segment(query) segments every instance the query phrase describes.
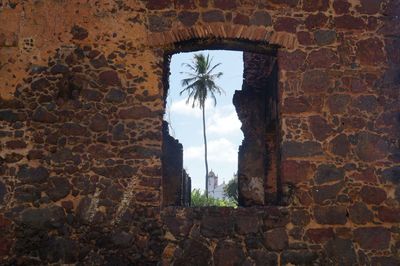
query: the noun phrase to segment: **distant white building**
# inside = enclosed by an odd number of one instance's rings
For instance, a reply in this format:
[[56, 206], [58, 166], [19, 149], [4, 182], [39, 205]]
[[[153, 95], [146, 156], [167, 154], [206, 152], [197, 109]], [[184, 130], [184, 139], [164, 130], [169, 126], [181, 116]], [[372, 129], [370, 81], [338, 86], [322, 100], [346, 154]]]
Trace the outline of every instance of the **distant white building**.
[[224, 180], [223, 183], [219, 185], [218, 184], [218, 176], [211, 170], [208, 175], [208, 193], [209, 197], [211, 197], [219, 199], [223, 199], [227, 198], [224, 194], [224, 188], [226, 185]]

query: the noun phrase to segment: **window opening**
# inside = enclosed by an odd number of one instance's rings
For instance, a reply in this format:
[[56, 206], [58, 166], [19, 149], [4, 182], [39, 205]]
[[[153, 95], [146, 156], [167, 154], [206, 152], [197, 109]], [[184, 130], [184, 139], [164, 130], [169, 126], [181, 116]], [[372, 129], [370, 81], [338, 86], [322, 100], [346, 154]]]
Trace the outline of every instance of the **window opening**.
[[[202, 132], [201, 110], [198, 106], [192, 108], [192, 99], [186, 105], [187, 94], [178, 95], [185, 88], [180, 85], [182, 79], [188, 76], [180, 72], [191, 72], [181, 63], [191, 63], [194, 54], [209, 54], [213, 59], [213, 64], [222, 63], [214, 73], [222, 72], [229, 82], [222, 80], [216, 80], [216, 84], [223, 88], [226, 95], [217, 95], [217, 107], [212, 109], [212, 101], [206, 100], [205, 104], [206, 118], [206, 128], [209, 166], [208, 187], [210, 197], [221, 198], [226, 197], [227, 183], [237, 177], [238, 189], [237, 194], [239, 206], [277, 204], [280, 195], [279, 182], [279, 131], [276, 58], [269, 47], [259, 54], [260, 46], [254, 51], [237, 52], [229, 51], [199, 51], [195, 45], [191, 45], [194, 51], [190, 53], [179, 53], [189, 51], [185, 44], [173, 51], [166, 54], [164, 69], [164, 86], [165, 112], [163, 128], [163, 154], [162, 158], [163, 170], [162, 190], [163, 194], [163, 206], [190, 206], [191, 196], [199, 197], [192, 189], [205, 190], [204, 147]], [[211, 46], [211, 50], [224, 48], [224, 43]], [[230, 50], [235, 45], [230, 42], [226, 45]], [[244, 47], [242, 43], [235, 49], [240, 51]], [[202, 48], [210, 48], [207, 42]]]

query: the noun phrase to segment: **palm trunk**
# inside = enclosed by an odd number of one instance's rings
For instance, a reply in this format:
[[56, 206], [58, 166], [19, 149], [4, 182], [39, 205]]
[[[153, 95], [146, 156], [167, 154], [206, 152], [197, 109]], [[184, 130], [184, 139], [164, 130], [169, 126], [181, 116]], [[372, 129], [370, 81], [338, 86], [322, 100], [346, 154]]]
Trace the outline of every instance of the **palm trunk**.
[[207, 199], [208, 197], [208, 168], [207, 151], [207, 142], [206, 133], [205, 116], [205, 107], [204, 105], [202, 109], [203, 121], [203, 128], [204, 146], [205, 164], [206, 173], [205, 178], [205, 192]]

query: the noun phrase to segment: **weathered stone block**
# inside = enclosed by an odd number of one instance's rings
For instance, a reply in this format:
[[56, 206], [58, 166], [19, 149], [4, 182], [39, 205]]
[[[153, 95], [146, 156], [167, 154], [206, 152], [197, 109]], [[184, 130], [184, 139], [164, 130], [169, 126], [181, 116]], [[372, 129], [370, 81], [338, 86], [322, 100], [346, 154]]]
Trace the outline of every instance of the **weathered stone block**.
[[54, 228], [58, 228], [62, 226], [65, 222], [65, 214], [63, 208], [58, 206], [49, 206], [51, 207], [33, 208], [29, 208], [24, 210], [21, 214], [20, 220], [22, 224], [28, 227], [36, 229]]
[[282, 146], [282, 150], [284, 157], [309, 157], [313, 156], [322, 155], [322, 150], [321, 145], [317, 142], [309, 141], [303, 142], [287, 141], [285, 142], [284, 142]]
[[189, 239], [184, 241], [182, 249], [184, 249], [183, 250], [182, 254], [178, 254], [175, 264], [180, 265], [208, 265], [211, 263], [212, 259], [212, 254], [209, 248], [204, 244], [196, 240]]
[[383, 176], [384, 181], [389, 182], [395, 184], [400, 184], [400, 166], [396, 166], [389, 168], [385, 169], [382, 173], [382, 178]]
[[120, 109], [119, 113], [118, 111], [118, 116], [122, 119], [134, 119], [132, 120], [143, 118], [155, 117], [158, 116], [158, 112], [155, 112], [144, 106], [136, 106], [126, 109]]
[[366, 249], [370, 250], [372, 249], [377, 250], [381, 250], [388, 249], [389, 247], [390, 242], [391, 238], [391, 234], [389, 230], [383, 227], [364, 227], [360, 228], [356, 228], [354, 231], [354, 240], [359, 244], [362, 249]]
[[365, 224], [372, 221], [373, 219], [373, 214], [364, 203], [360, 202], [356, 202], [356, 203], [349, 207], [350, 220], [354, 223], [357, 224]]
[[257, 11], [251, 16], [250, 20], [250, 24], [254, 25], [263, 26], [271, 26], [272, 24], [272, 19], [269, 13], [268, 13], [264, 11]]
[[73, 39], [78, 40], [82, 40], [86, 39], [89, 35], [89, 32], [84, 28], [78, 25], [74, 25], [71, 29], [70, 34], [71, 32], [72, 38]]
[[235, 0], [214, 0], [214, 5], [215, 7], [220, 9], [227, 10], [235, 9], [237, 5]]
[[179, 21], [185, 26], [190, 27], [194, 25], [197, 21], [199, 17], [199, 13], [195, 12], [187, 11], [183, 11], [179, 13], [178, 16]]
[[273, 265], [277, 265], [278, 261], [278, 257], [277, 257], [276, 253], [266, 251], [262, 249], [259, 249], [255, 250], [250, 250], [250, 256], [254, 261], [256, 265], [256, 266]]
[[332, 185], [317, 186], [312, 188], [312, 193], [315, 203], [319, 204], [323, 204], [326, 200], [335, 200], [337, 196], [344, 186], [344, 182], [339, 182]]
[[361, 30], [366, 27], [366, 25], [363, 19], [359, 17], [355, 17], [350, 15], [346, 15], [348, 14], [337, 17], [335, 17], [334, 21], [335, 25], [338, 29], [351, 30]]
[[380, 39], [376, 38], [369, 38], [371, 39], [362, 40], [357, 43], [357, 48], [356, 55], [361, 64], [370, 65], [375, 66], [385, 62], [386, 58], [384, 52], [382, 48], [384, 45]]
[[296, 184], [307, 180], [311, 177], [312, 173], [312, 167], [310, 163], [306, 161], [298, 161], [286, 160], [282, 162], [282, 182], [285, 183], [289, 183]]
[[400, 208], [391, 207], [381, 206], [378, 210], [378, 217], [381, 221], [391, 223], [400, 223]]
[[347, 0], [334, 0], [333, 4], [333, 8], [334, 8], [336, 14], [345, 14], [349, 12], [349, 7], [350, 9], [351, 5]]
[[267, 249], [274, 251], [284, 250], [288, 245], [288, 238], [286, 230], [283, 228], [276, 228], [278, 229], [274, 229], [267, 231], [264, 235], [264, 242]]
[[329, 68], [333, 66], [331, 65], [337, 64], [339, 61], [337, 54], [332, 49], [322, 48], [321, 49], [312, 51], [309, 55], [308, 58], [309, 65], [307, 66], [310, 68]]
[[375, 14], [379, 12], [383, 1], [381, 0], [361, 0], [360, 4], [362, 4], [356, 8], [360, 13], [369, 14]]
[[303, 226], [303, 227], [309, 224], [310, 220], [310, 216], [307, 210], [294, 210], [291, 214], [291, 222], [295, 225], [299, 226]]
[[89, 101], [101, 101], [103, 98], [103, 94], [100, 92], [95, 90], [89, 89], [82, 89], [80, 93], [81, 97], [86, 100]]
[[0, 204], [3, 204], [5, 196], [7, 193], [7, 189], [4, 183], [2, 182], [0, 182]]
[[344, 179], [344, 170], [342, 169], [337, 168], [335, 165], [331, 164], [323, 164], [319, 166], [318, 166], [315, 178], [315, 180], [317, 184], [321, 184], [334, 181], [339, 181]]
[[311, 116], [310, 118], [309, 116], [310, 127], [311, 131], [316, 140], [322, 141], [326, 139], [327, 137], [333, 133], [333, 129], [332, 128], [328, 123], [328, 121], [320, 116]]
[[238, 14], [237, 13], [233, 19], [233, 23], [238, 24], [245, 25], [249, 25], [250, 21], [250, 20], [249, 16], [239, 13]]
[[284, 51], [279, 51], [278, 57], [279, 59], [278, 61], [280, 69], [291, 71], [295, 71], [301, 69], [301, 68], [305, 63], [306, 57], [306, 53], [300, 50], [296, 50], [292, 52]]
[[43, 107], [38, 107], [33, 113], [32, 117], [33, 121], [45, 123], [54, 123], [58, 121], [58, 117], [52, 113], [51, 113], [48, 111]]
[[325, 206], [327, 207], [320, 206], [316, 206], [314, 209], [314, 216], [317, 223], [322, 224], [346, 224], [347, 220], [347, 212], [346, 207], [337, 205], [335, 206]]
[[251, 215], [249, 216], [237, 216], [235, 220], [235, 223], [238, 233], [241, 234], [257, 233], [259, 231], [260, 227], [260, 222], [257, 216]]
[[202, 18], [204, 22], [224, 22], [225, 20], [225, 18], [223, 12], [219, 10], [213, 10], [209, 11], [202, 13]]
[[216, 265], [238, 265], [242, 264], [245, 257], [242, 247], [239, 244], [229, 240], [225, 240], [218, 243], [215, 250], [214, 255], [214, 261]]
[[330, 141], [329, 146], [330, 151], [334, 154], [342, 157], [346, 157], [350, 151], [350, 143], [346, 135], [345, 134], [341, 134], [337, 136]]
[[108, 86], [120, 86], [121, 84], [121, 82], [117, 72], [113, 70], [106, 70], [108, 71], [104, 71], [99, 74], [99, 80], [103, 85]]
[[40, 91], [44, 90], [44, 89], [49, 87], [50, 85], [49, 81], [45, 78], [39, 78], [41, 79], [34, 80], [31, 84], [31, 89], [34, 91]]
[[400, 264], [400, 258], [392, 256], [393, 257], [372, 257], [371, 261], [371, 265], [374, 266], [395, 266]]
[[61, 129], [60, 129], [63, 135], [70, 136], [85, 136], [88, 132], [86, 128], [86, 127], [79, 125], [81, 124], [73, 123], [64, 123], [61, 127]]
[[170, 0], [148, 0], [146, 4], [146, 8], [150, 9], [151, 10], [156, 10], [168, 8], [172, 8], [174, 1]]
[[46, 193], [52, 201], [57, 201], [65, 197], [69, 194], [71, 189], [71, 185], [66, 177], [52, 177], [50, 178], [49, 179], [49, 185], [50, 185], [46, 191]]
[[389, 150], [389, 146], [386, 140], [381, 137], [381, 136], [367, 132], [360, 132], [358, 135], [358, 140], [357, 145], [355, 151], [358, 157], [362, 160], [368, 162], [376, 161], [385, 158], [388, 154]]
[[281, 263], [284, 265], [288, 265], [289, 263], [295, 265], [311, 265], [315, 263], [315, 262], [318, 258], [318, 254], [314, 252], [306, 250], [299, 251], [295, 251], [287, 250], [281, 253]]
[[225, 237], [233, 234], [234, 225], [233, 220], [231, 217], [221, 215], [219, 216], [204, 216], [202, 219], [200, 228], [201, 234], [205, 236], [206, 237]]
[[300, 24], [299, 21], [293, 18], [287, 17], [278, 17], [275, 22], [274, 25], [274, 29], [277, 31], [281, 31], [285, 32], [296, 33], [297, 26]]
[[108, 121], [106, 117], [105, 116], [98, 113], [97, 113], [91, 118], [91, 122], [89, 126], [92, 131], [98, 132], [107, 131], [108, 129]]
[[311, 12], [320, 11], [325, 11], [328, 9], [329, 5], [329, 1], [327, 0], [304, 0], [303, 3], [303, 10]]
[[336, 31], [330, 30], [318, 30], [314, 32], [314, 37], [316, 42], [319, 46], [323, 46], [333, 44], [336, 40]]
[[194, 0], [176, 0], [174, 1], [175, 7], [175, 9], [195, 9], [196, 7], [196, 1]]
[[5, 143], [7, 148], [10, 149], [23, 149], [27, 147], [27, 143], [25, 141], [19, 140], [10, 140]]
[[363, 186], [360, 192], [360, 195], [363, 201], [368, 204], [380, 204], [385, 200], [386, 200], [387, 195], [385, 191], [383, 189], [376, 187], [367, 186]]
[[310, 30], [322, 28], [326, 23], [328, 19], [328, 17], [322, 13], [318, 13], [316, 14], [311, 14], [306, 18], [305, 23], [306, 27]]
[[314, 229], [308, 229], [306, 232], [306, 236], [314, 243], [324, 243], [334, 238], [334, 232], [332, 228], [316, 228]]
[[330, 240], [325, 246], [325, 249], [330, 259], [332, 259], [334, 263], [337, 263], [337, 265], [353, 265], [357, 263], [357, 259], [354, 247], [352, 242], [353, 241], [345, 239], [338, 238]]
[[27, 202], [33, 202], [39, 199], [40, 199], [41, 195], [40, 191], [34, 186], [30, 185], [22, 185], [24, 186], [19, 186], [15, 188], [14, 192], [14, 196], [18, 201]]
[[329, 76], [326, 72], [327, 71], [315, 70], [308, 70], [310, 71], [306, 71], [303, 75], [303, 80], [301, 88], [306, 93], [322, 93], [328, 90], [331, 86], [331, 82]]
[[113, 103], [121, 103], [124, 101], [125, 101], [127, 95], [124, 91], [117, 89], [111, 89], [107, 94], [105, 98], [106, 100], [107, 101]]
[[30, 167], [29, 167], [25, 165], [21, 167], [20, 168], [17, 174], [17, 178], [19, 178], [22, 182], [27, 183], [41, 183], [45, 182], [48, 178], [49, 177], [49, 173], [47, 169], [41, 166], [37, 167], [38, 168]]

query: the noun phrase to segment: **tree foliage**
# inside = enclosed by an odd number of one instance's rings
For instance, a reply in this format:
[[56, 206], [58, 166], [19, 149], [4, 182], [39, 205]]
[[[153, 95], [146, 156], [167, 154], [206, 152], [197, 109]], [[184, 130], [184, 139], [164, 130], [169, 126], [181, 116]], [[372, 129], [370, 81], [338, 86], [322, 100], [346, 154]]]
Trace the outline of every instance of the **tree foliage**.
[[236, 178], [231, 179], [228, 183], [224, 188], [224, 192], [227, 197], [232, 201], [236, 202], [237, 205], [238, 199], [238, 179]]
[[237, 203], [229, 199], [218, 199], [211, 197], [206, 197], [205, 193], [200, 193], [202, 192], [198, 189], [193, 189], [191, 193], [191, 206], [194, 207], [205, 207], [209, 206], [228, 207], [237, 207]]

